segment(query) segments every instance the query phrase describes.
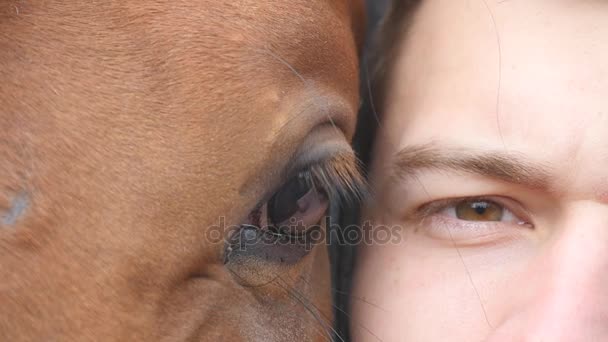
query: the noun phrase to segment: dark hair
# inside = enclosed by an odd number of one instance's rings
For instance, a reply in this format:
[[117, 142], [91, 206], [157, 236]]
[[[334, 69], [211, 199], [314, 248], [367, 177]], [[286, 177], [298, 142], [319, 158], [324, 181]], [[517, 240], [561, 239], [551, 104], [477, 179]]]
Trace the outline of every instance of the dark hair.
[[[366, 47], [361, 68], [361, 94], [363, 102], [358, 117], [357, 130], [352, 144], [366, 170], [371, 162], [372, 145], [379, 122], [379, 116], [383, 109], [385, 89], [390, 81], [390, 73], [399, 50], [402, 35], [408, 30], [414, 12], [422, 0], [396, 0], [391, 2], [378, 0], [367, 0], [367, 11], [370, 16]], [[333, 243], [329, 250], [332, 268], [332, 291], [335, 308], [334, 312], [335, 322], [335, 334], [340, 335], [334, 340], [345, 341], [350, 341], [350, 304], [353, 272], [356, 261], [356, 249], [353, 243]], [[352, 227], [360, 222], [360, 207], [331, 208], [332, 223], [336, 223], [340, 227]], [[379, 25], [373, 24], [379, 21]]]
[[368, 70], [369, 81], [369, 90], [364, 94], [371, 102], [373, 99], [373, 106], [376, 111], [373, 115], [379, 115], [383, 110], [385, 99], [386, 89], [391, 82], [391, 72], [393, 69], [401, 47], [404, 41], [403, 37], [411, 26], [415, 12], [422, 0], [396, 0], [391, 5], [386, 15], [380, 23], [380, 28], [375, 35], [369, 54], [368, 64], [371, 68]]

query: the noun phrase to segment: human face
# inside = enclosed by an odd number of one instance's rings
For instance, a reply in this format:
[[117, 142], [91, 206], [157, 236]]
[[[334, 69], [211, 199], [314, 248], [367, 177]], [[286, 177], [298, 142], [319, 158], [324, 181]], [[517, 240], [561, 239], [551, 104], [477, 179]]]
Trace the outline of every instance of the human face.
[[368, 245], [360, 247], [353, 299], [353, 332], [356, 341], [608, 341], [608, 140], [608, 2], [598, 1], [504, 1], [423, 0], [408, 33], [401, 41], [386, 99], [371, 178], [376, 197], [367, 205], [365, 217], [377, 225], [400, 225], [406, 233], [402, 243], [389, 245]]

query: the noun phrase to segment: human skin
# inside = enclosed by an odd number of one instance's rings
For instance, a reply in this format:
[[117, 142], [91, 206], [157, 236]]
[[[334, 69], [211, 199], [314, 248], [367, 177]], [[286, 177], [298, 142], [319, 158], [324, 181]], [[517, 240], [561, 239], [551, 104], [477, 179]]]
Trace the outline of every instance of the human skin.
[[[600, 1], [497, 1], [425, 0], [421, 4], [405, 37], [399, 37], [399, 54], [392, 68], [371, 174], [374, 196], [365, 207], [364, 219], [378, 224], [403, 226], [401, 243], [361, 245], [359, 249], [352, 304], [354, 341], [608, 341], [608, 175], [608, 44], [608, 3]], [[499, 216], [474, 216], [463, 198], [473, 198], [473, 203], [494, 203]]]

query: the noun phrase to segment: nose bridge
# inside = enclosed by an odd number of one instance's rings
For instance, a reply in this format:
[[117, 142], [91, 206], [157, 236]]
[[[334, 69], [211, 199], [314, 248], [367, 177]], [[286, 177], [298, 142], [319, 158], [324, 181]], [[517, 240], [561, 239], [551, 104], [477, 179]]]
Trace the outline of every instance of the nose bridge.
[[562, 341], [583, 341], [608, 340], [608, 292], [606, 287], [608, 283], [608, 207], [587, 203], [571, 208], [560, 226], [555, 229], [553, 238], [548, 243], [534, 270], [538, 284], [530, 312], [528, 332], [531, 341], [541, 340]]

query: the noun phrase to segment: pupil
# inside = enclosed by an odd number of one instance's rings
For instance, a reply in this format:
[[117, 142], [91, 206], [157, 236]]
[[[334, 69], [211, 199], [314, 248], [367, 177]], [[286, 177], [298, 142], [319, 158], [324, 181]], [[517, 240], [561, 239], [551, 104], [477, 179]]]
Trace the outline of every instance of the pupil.
[[311, 188], [309, 179], [305, 174], [300, 174], [283, 185], [281, 189], [275, 193], [268, 203], [268, 213], [269, 221], [273, 224], [278, 224], [287, 220], [296, 213], [299, 209], [297, 201], [309, 192]]
[[475, 211], [478, 215], [482, 215], [485, 213], [488, 206], [488, 203], [478, 202], [477, 203], [473, 203], [472, 206]]

